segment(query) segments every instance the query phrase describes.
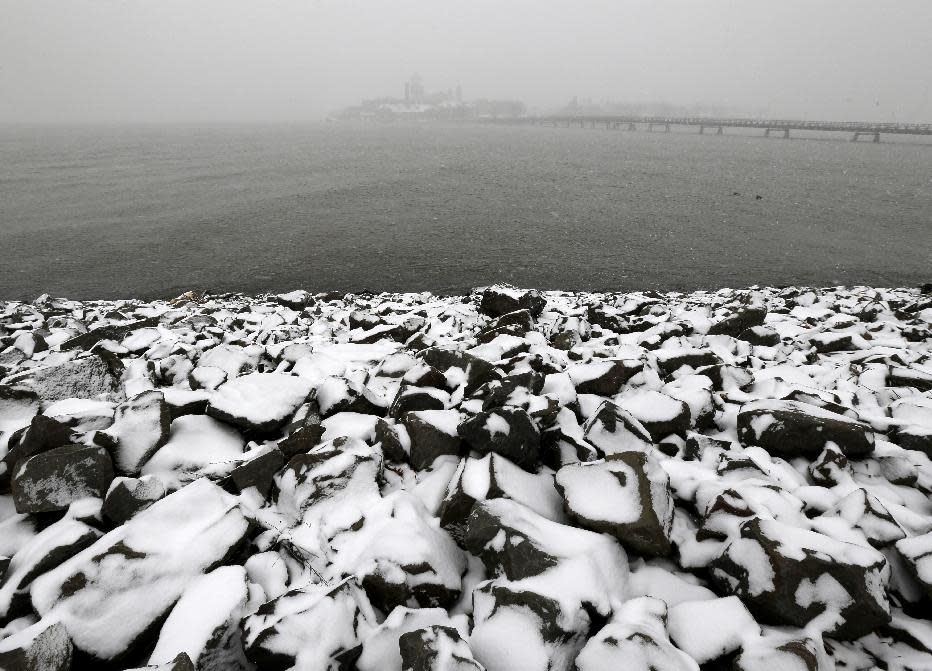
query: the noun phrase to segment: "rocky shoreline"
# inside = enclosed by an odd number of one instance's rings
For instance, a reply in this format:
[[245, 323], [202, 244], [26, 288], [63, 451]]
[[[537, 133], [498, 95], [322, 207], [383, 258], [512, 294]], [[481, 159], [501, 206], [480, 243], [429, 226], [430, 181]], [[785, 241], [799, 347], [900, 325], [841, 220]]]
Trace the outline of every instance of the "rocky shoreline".
[[605, 294], [532, 291], [497, 285], [453, 298], [423, 294], [186, 295], [172, 301], [73, 301], [46, 297], [0, 305], [0, 668], [12, 671], [149, 668], [217, 670], [502, 671], [932, 669], [932, 288], [757, 288], [710, 292]]

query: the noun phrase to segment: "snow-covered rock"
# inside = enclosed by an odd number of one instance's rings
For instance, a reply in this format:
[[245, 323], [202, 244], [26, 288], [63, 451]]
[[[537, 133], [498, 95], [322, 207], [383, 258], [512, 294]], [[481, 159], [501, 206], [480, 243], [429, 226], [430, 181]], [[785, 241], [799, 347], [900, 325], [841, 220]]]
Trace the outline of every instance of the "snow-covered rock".
[[234, 499], [206, 480], [199, 480], [158, 502], [125, 524], [106, 534], [89, 547], [33, 581], [30, 591], [33, 606], [40, 615], [61, 621], [76, 647], [98, 659], [112, 660], [126, 654], [152, 626], [160, 620], [191, 583], [206, 570], [224, 560], [243, 541], [249, 525]]
[[641, 452], [623, 452], [610, 455], [603, 461], [566, 465], [557, 472], [555, 480], [557, 489], [563, 497], [566, 509], [571, 518], [581, 526], [594, 531], [611, 534], [627, 548], [642, 555], [653, 556], [669, 554], [674, 505], [667, 474], [653, 458]]
[[[470, 295], [297, 293], [263, 296], [187, 294], [174, 301], [72, 301], [44, 296], [31, 303], [0, 303], [0, 667], [61, 669], [97, 666], [193, 671], [197, 668], [469, 671], [732, 668], [738, 671], [932, 668], [932, 631], [928, 616], [932, 521], [932, 301], [914, 289], [769, 287], [665, 294], [540, 292], [497, 286]], [[68, 459], [94, 454], [101, 463], [82, 470]], [[22, 508], [26, 489], [43, 501]]]

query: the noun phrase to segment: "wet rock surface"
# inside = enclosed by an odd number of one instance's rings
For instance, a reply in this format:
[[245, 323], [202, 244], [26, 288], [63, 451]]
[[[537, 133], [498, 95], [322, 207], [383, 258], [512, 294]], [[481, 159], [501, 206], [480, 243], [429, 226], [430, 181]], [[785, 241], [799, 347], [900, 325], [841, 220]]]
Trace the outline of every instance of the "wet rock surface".
[[277, 669], [365, 671], [574, 671], [736, 669], [932, 669], [932, 305], [916, 289], [764, 288], [690, 293], [576, 294], [495, 286], [459, 298], [419, 294], [190, 295], [172, 302], [41, 300], [0, 304], [0, 669]]

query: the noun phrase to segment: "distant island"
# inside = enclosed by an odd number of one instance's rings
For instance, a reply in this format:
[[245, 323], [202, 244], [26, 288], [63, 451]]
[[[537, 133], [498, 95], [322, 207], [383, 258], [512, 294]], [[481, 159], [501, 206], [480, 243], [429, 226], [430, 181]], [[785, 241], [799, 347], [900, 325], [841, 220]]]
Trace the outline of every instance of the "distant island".
[[381, 121], [408, 120], [464, 120], [485, 118], [516, 117], [523, 116], [526, 112], [525, 104], [518, 100], [496, 100], [488, 99], [464, 100], [461, 86], [445, 90], [430, 92], [426, 90], [422, 78], [416, 73], [404, 83], [404, 97], [381, 97], [363, 101], [358, 105], [345, 108], [334, 116], [340, 120], [358, 120]]

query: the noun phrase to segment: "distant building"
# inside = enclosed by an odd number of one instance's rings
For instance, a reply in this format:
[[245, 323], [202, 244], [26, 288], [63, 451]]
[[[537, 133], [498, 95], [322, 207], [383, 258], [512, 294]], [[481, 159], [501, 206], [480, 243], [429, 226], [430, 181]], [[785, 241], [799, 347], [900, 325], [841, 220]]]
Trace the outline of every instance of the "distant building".
[[425, 96], [425, 91], [422, 78], [418, 74], [414, 74], [405, 85], [405, 102], [412, 103], [418, 103], [422, 102]]

